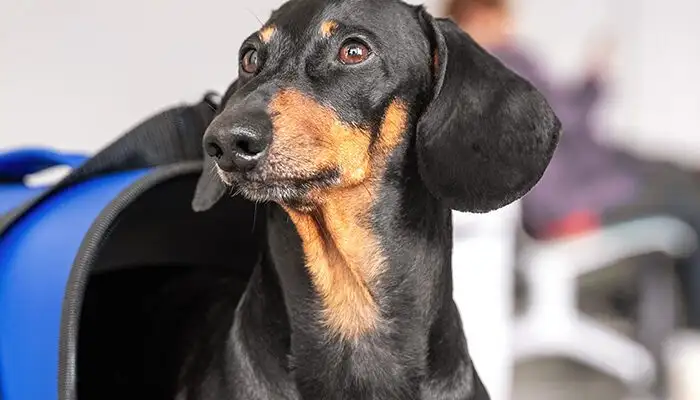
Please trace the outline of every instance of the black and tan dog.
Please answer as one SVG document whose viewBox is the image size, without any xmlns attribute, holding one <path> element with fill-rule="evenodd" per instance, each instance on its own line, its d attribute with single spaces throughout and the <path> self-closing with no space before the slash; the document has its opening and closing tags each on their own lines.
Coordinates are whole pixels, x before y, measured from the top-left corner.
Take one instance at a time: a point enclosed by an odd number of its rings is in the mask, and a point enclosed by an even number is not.
<svg viewBox="0 0 700 400">
<path fill-rule="evenodd" d="M 266 203 L 266 251 L 238 305 L 219 355 L 206 368 L 202 380 L 183 382 L 182 399 L 489 399 L 470 359 L 459 316 L 452 298 L 451 258 L 452 242 L 451 209 L 485 213 L 518 199 L 539 180 L 554 150 L 560 133 L 560 123 L 542 96 L 527 82 L 503 66 L 450 21 L 432 18 L 424 9 L 393 0 L 291 0 L 276 11 L 262 29 L 247 38 L 240 49 L 240 75 L 224 97 L 220 112 L 208 129 L 203 142 L 211 164 L 200 181 L 193 204 L 196 210 L 208 209 L 231 188 L 251 200 Z"/>
</svg>

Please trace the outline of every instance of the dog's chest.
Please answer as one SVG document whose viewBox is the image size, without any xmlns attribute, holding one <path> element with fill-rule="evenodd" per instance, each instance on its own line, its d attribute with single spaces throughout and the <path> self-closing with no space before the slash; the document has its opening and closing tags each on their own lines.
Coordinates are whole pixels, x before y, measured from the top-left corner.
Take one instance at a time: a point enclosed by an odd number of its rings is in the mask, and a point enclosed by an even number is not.
<svg viewBox="0 0 700 400">
<path fill-rule="evenodd" d="M 311 340 L 303 339 L 292 348 L 293 354 L 290 358 L 292 374 L 302 399 L 365 399 L 369 400 L 380 399 L 420 399 L 420 383 L 425 368 L 420 356 L 406 349 L 404 353 L 384 339 L 375 338 L 364 342 L 360 341 L 351 344 L 339 342 L 331 343 L 325 341 L 325 346 L 314 345 Z"/>
</svg>

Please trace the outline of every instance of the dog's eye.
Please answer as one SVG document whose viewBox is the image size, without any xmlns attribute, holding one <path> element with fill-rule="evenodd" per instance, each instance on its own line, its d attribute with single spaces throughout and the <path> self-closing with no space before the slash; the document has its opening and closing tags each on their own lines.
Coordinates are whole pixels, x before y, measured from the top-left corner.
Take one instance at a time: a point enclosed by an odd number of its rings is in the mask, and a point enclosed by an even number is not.
<svg viewBox="0 0 700 400">
<path fill-rule="evenodd" d="M 358 41 L 354 40 L 350 40 L 343 45 L 340 50 L 338 56 L 339 59 L 342 63 L 347 65 L 358 64 L 365 61 L 369 57 L 370 53 L 370 49 L 364 44 Z"/>
<path fill-rule="evenodd" d="M 241 61 L 241 67 L 243 71 L 249 74 L 253 74 L 257 73 L 260 67 L 260 61 L 258 51 L 254 49 L 249 49 L 251 50 L 246 51 Z"/>
</svg>

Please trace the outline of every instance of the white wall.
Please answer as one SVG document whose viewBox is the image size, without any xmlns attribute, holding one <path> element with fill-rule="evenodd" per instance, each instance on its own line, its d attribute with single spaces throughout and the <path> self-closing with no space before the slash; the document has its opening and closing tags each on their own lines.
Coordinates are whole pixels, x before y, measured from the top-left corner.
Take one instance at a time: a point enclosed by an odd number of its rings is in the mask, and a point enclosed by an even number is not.
<svg viewBox="0 0 700 400">
<path fill-rule="evenodd" d="M 603 137 L 649 157 L 669 159 L 700 168 L 700 78 L 697 72 L 700 65 L 700 2 L 694 0 L 513 0 L 517 16 L 517 30 L 546 62 L 546 66 L 556 79 L 569 81 L 580 76 L 593 44 L 608 34 L 615 42 L 615 53 L 612 60 L 611 83 L 609 97 L 601 116 L 610 137 Z"/>
<path fill-rule="evenodd" d="M 611 125 L 619 130 L 620 139 L 638 138 L 635 148 L 646 154 L 676 159 L 682 163 L 700 167 L 700 74 L 700 23 L 700 2 L 696 0 L 617 0 L 616 14 L 621 17 L 620 39 L 621 47 L 614 78 L 617 84 L 611 103 Z"/>
<path fill-rule="evenodd" d="M 236 76 L 238 47 L 242 40 L 260 26 L 256 16 L 264 21 L 278 1 L 258 0 L 243 6 L 236 0 L 200 0 L 197 7 L 191 0 L 108 1 L 64 0 L 58 2 L 47 0 L 28 0 L 19 2 L 3 1 L 0 6 L 0 149 L 20 145 L 50 145 L 64 149 L 93 151 L 99 149 L 134 123 L 158 109 L 182 101 L 194 101 L 208 89 L 222 90 Z"/>
<path fill-rule="evenodd" d="M 516 31 L 518 35 L 536 54 L 545 63 L 544 67 L 557 79 L 566 81 L 574 79 L 580 76 L 580 66 L 584 63 L 589 49 L 602 33 L 610 30 L 611 8 L 610 3 L 614 0 L 511 0 L 516 19 Z"/>
</svg>

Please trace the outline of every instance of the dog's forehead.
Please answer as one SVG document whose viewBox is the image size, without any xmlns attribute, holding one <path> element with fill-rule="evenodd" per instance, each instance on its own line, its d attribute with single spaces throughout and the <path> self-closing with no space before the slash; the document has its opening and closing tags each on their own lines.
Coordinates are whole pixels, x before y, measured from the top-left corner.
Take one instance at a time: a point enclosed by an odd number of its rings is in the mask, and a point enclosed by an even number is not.
<svg viewBox="0 0 700 400">
<path fill-rule="evenodd" d="M 389 31 L 401 16 L 401 11 L 406 11 L 405 4 L 397 0 L 293 0 L 286 3 L 272 14 L 265 27 L 273 27 L 277 31 L 281 31 L 287 36 L 293 39 L 304 40 L 309 36 L 317 33 L 326 25 L 330 23 L 363 28 L 378 34 L 385 30 Z"/>
</svg>

